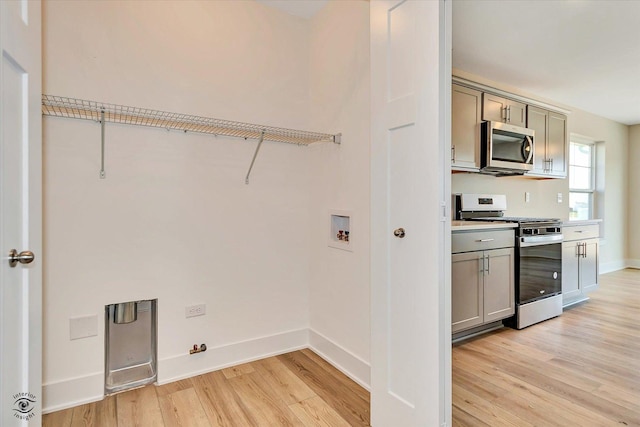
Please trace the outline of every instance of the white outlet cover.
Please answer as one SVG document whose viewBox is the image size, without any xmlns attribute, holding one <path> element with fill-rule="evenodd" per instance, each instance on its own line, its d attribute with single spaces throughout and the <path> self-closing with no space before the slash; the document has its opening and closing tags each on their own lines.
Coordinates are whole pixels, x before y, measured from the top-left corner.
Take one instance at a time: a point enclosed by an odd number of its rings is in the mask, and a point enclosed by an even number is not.
<svg viewBox="0 0 640 427">
<path fill-rule="evenodd" d="M 97 315 L 86 316 L 73 318 L 69 318 L 70 336 L 70 340 L 74 340 L 98 335 L 98 320 Z"/>
<path fill-rule="evenodd" d="M 557 192 L 557 203 L 562 203 L 563 201 L 563 193 L 559 192 L 558 194 Z"/>
<path fill-rule="evenodd" d="M 197 305 L 189 306 L 185 307 L 185 317 L 187 318 L 205 315 L 206 313 L 206 305 L 204 304 L 199 304 Z"/>
</svg>

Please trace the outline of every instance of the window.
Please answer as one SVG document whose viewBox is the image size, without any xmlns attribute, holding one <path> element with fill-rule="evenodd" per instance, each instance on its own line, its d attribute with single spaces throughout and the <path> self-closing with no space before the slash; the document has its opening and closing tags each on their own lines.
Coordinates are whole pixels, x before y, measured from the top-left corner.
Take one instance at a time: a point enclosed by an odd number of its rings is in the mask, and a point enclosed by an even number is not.
<svg viewBox="0 0 640 427">
<path fill-rule="evenodd" d="M 577 220 L 592 219 L 594 211 L 594 202 L 596 178 L 595 144 L 587 142 L 577 142 L 571 141 L 570 146 L 569 169 L 569 220 Z"/>
</svg>

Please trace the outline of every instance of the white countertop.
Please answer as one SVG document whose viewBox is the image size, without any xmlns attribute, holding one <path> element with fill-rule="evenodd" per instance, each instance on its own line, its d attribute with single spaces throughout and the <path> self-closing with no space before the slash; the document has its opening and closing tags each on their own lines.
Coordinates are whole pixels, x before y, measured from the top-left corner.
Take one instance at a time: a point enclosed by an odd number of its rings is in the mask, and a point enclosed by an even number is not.
<svg viewBox="0 0 640 427">
<path fill-rule="evenodd" d="M 592 225 L 601 223 L 604 220 L 600 219 L 591 219 L 587 220 L 567 220 L 562 223 L 563 227 L 570 226 L 577 226 Z"/>
<path fill-rule="evenodd" d="M 494 221 L 489 222 L 481 221 L 457 220 L 453 220 L 451 224 L 452 232 L 465 231 L 477 230 L 506 229 L 512 229 L 518 227 L 517 223 Z"/>
</svg>

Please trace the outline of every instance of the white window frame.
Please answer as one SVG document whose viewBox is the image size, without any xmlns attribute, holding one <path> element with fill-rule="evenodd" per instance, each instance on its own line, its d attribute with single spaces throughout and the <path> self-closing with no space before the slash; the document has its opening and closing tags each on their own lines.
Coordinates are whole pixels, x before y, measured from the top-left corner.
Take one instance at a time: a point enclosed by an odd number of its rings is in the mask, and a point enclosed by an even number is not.
<svg viewBox="0 0 640 427">
<path fill-rule="evenodd" d="M 569 188 L 569 192 L 570 200 L 572 193 L 589 194 L 589 204 L 588 219 L 593 219 L 595 212 L 596 190 L 596 175 L 597 171 L 596 166 L 597 166 L 596 151 L 596 142 L 592 140 L 584 138 L 580 138 L 572 135 L 570 142 L 570 154 L 571 152 L 571 146 L 574 144 L 587 145 L 591 147 L 591 153 L 590 180 L 588 189 L 583 189 Z M 571 174 L 573 163 L 572 164 L 573 159 L 569 155 L 569 182 L 571 185 Z"/>
<path fill-rule="evenodd" d="M 575 133 L 571 133 L 569 139 L 569 144 L 574 143 L 588 144 L 593 146 L 592 155 L 592 187 L 589 219 L 603 219 L 600 223 L 600 232 L 601 246 L 605 243 L 605 211 L 604 207 L 605 203 L 605 163 L 606 151 L 605 153 L 606 142 Z M 569 153 L 568 158 L 568 173 L 570 173 L 571 158 Z M 569 188 L 569 193 L 575 192 L 573 189 Z M 584 190 L 574 190 L 581 193 Z M 570 174 L 569 177 L 569 187 L 570 185 Z M 570 144 L 568 152 L 570 153 Z"/>
</svg>

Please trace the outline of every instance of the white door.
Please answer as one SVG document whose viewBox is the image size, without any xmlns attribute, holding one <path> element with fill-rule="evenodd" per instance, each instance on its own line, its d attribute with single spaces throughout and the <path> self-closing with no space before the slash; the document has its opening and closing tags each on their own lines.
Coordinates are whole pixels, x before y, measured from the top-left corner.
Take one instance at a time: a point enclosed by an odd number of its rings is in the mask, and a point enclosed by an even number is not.
<svg viewBox="0 0 640 427">
<path fill-rule="evenodd" d="M 372 145 L 371 150 L 371 329 L 371 424 L 375 427 L 445 426 L 450 418 L 450 295 L 450 256 L 446 234 L 448 227 L 446 208 L 450 156 L 450 99 L 451 81 L 448 17 L 449 5 L 442 1 L 390 0 L 371 2 Z"/>
<path fill-rule="evenodd" d="M 29 425 L 38 426 L 41 422 L 41 389 L 42 315 L 41 174 L 41 20 L 39 1 L 14 1 L 0 0 L 0 48 L 1 52 L 0 85 L 2 97 L 0 105 L 0 250 L 2 254 L 0 269 L 0 423 L 4 427 Z M 21 261 L 10 264 L 10 252 L 13 248 Z M 29 265 L 27 250 L 35 253 L 35 258 Z"/>
</svg>

